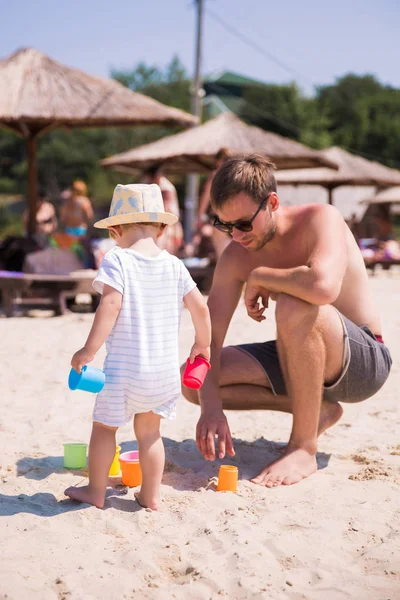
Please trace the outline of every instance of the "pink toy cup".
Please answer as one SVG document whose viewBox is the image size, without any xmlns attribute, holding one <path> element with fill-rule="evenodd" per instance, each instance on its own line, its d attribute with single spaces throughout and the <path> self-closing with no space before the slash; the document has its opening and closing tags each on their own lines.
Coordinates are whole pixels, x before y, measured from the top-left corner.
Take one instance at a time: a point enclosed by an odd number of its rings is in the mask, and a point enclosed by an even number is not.
<svg viewBox="0 0 400 600">
<path fill-rule="evenodd" d="M 196 389 L 199 389 L 202 385 L 209 369 L 211 365 L 206 359 L 200 356 L 197 356 L 192 364 L 189 357 L 187 360 L 186 367 L 183 376 L 183 384 L 188 387 Z"/>
</svg>

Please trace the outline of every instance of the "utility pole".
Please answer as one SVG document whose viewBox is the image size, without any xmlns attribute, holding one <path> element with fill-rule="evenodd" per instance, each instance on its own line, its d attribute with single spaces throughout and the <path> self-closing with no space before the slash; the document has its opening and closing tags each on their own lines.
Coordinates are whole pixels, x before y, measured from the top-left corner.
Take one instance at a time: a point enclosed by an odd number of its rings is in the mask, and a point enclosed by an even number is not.
<svg viewBox="0 0 400 600">
<path fill-rule="evenodd" d="M 201 51 L 202 31 L 203 9 L 203 0 L 194 0 L 197 6 L 197 13 L 196 17 L 197 23 L 195 66 L 194 80 L 191 89 L 192 101 L 191 108 L 192 114 L 201 119 L 201 99 L 203 92 L 201 85 Z M 190 243 L 192 239 L 195 211 L 197 204 L 199 181 L 198 175 L 191 174 L 187 176 L 186 195 L 184 205 L 184 235 L 185 243 Z"/>
</svg>

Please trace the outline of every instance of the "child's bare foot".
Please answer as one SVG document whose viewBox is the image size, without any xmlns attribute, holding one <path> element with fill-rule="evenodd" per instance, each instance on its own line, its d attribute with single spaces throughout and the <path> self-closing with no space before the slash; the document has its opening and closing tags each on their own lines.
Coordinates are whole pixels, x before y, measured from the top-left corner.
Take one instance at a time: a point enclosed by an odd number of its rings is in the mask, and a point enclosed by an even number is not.
<svg viewBox="0 0 400 600">
<path fill-rule="evenodd" d="M 152 510 L 158 510 L 159 503 L 158 499 L 156 499 L 151 497 L 147 498 L 141 491 L 134 494 L 134 495 L 139 505 L 143 507 L 144 508 L 149 508 Z"/>
<path fill-rule="evenodd" d="M 64 491 L 64 494 L 72 499 L 77 501 L 91 504 L 99 508 L 103 508 L 105 499 L 105 494 L 99 491 L 95 491 L 88 486 L 84 486 L 80 487 L 71 486 Z"/>
</svg>

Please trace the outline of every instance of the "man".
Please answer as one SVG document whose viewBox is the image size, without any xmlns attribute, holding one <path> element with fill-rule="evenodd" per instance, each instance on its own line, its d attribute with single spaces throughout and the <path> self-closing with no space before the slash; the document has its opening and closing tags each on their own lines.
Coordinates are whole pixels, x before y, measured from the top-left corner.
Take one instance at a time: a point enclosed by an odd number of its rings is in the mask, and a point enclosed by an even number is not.
<svg viewBox="0 0 400 600">
<path fill-rule="evenodd" d="M 213 335 L 210 371 L 200 392 L 184 388 L 185 398 L 202 406 L 196 433 L 197 445 L 207 460 L 215 460 L 215 439 L 217 435 L 219 459 L 234 453 L 230 431 L 223 409 L 264 409 L 293 413 L 293 425 L 289 441 L 282 457 L 265 467 L 252 482 L 271 487 L 296 483 L 316 471 L 317 437 L 341 418 L 342 408 L 338 402 L 358 402 L 375 394 L 387 379 L 391 364 L 390 353 L 382 342 L 380 320 L 370 293 L 364 262 L 353 236 L 338 211 L 330 205 L 280 206 L 271 162 L 261 155 L 229 159 L 216 173 L 211 190 L 212 206 L 216 214 L 214 226 L 231 234 L 232 240 L 217 265 L 209 298 Z M 222 348 L 227 329 L 246 282 L 245 302 L 248 316 L 262 323 L 270 299 L 276 301 L 277 340 L 269 342 Z"/>
</svg>

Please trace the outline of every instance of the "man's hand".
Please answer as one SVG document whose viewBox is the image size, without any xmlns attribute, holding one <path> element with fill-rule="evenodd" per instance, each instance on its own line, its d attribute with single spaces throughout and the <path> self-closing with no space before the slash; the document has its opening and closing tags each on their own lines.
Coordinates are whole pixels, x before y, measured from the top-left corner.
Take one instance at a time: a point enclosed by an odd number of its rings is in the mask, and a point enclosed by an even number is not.
<svg viewBox="0 0 400 600">
<path fill-rule="evenodd" d="M 95 355 L 87 350 L 85 346 L 82 349 L 76 352 L 72 358 L 71 365 L 77 373 L 81 373 L 82 367 L 93 360 Z"/>
<path fill-rule="evenodd" d="M 252 276 L 250 275 L 246 288 L 244 299 L 248 316 L 259 323 L 267 318 L 263 314 L 268 307 L 270 292 L 264 288 L 254 285 Z"/>
<path fill-rule="evenodd" d="M 206 460 L 214 461 L 216 457 L 215 450 L 215 437 L 218 436 L 218 458 L 224 458 L 226 452 L 230 457 L 235 455 L 233 444 L 229 427 L 226 417 L 221 409 L 203 413 L 198 422 L 196 430 L 196 443 L 199 450 L 203 455 Z"/>
</svg>

